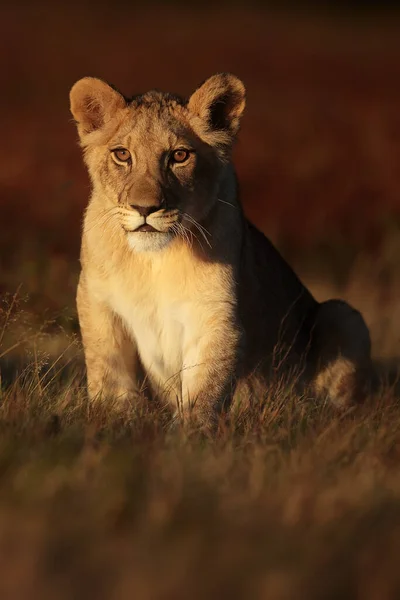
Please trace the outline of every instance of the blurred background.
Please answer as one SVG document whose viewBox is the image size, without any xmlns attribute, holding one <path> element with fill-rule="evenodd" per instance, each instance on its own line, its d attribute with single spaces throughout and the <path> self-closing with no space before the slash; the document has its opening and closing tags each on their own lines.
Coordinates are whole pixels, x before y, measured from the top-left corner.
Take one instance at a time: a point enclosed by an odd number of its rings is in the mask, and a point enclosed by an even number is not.
<svg viewBox="0 0 400 600">
<path fill-rule="evenodd" d="M 208 75 L 227 70 L 241 77 L 247 88 L 247 108 L 235 154 L 245 212 L 275 243 L 319 299 L 341 295 L 361 309 L 372 330 L 375 356 L 390 359 L 400 356 L 400 14 L 392 3 L 376 2 L 197 2 L 137 3 L 127 0 L 112 3 L 83 1 L 60 4 L 47 2 L 4 4 L 0 7 L 0 60 L 2 83 L 0 101 L 0 292 L 4 317 L 15 293 L 25 317 L 7 325 L 8 345 L 0 355 L 18 353 L 39 331 L 47 335 L 47 352 L 60 352 L 70 334 L 78 331 L 75 308 L 81 221 L 89 193 L 89 184 L 69 111 L 69 89 L 78 78 L 87 75 L 102 77 L 129 95 L 155 88 L 188 96 Z"/>
</svg>

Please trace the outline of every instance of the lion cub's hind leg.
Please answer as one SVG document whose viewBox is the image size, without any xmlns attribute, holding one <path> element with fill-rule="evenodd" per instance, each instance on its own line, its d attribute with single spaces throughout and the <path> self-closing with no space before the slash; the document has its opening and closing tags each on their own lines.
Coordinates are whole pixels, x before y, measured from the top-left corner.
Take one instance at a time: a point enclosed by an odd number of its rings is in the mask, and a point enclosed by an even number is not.
<svg viewBox="0 0 400 600">
<path fill-rule="evenodd" d="M 313 387 L 318 396 L 328 398 L 335 406 L 344 407 L 363 402 L 368 392 L 368 379 L 371 368 L 371 342 L 368 328 L 362 316 L 358 311 L 342 300 L 330 300 L 320 304 L 317 309 L 311 333 L 310 362 L 315 367 L 313 379 Z"/>
</svg>

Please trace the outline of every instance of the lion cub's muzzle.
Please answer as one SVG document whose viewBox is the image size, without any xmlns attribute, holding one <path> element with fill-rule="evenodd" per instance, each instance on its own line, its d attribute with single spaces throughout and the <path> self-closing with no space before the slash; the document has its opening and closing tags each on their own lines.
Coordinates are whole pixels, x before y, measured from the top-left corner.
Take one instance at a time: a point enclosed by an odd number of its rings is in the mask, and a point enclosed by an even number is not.
<svg viewBox="0 0 400 600">
<path fill-rule="evenodd" d="M 123 229 L 128 233 L 147 233 L 151 232 L 156 233 L 165 233 L 172 229 L 174 225 L 180 221 L 180 212 L 176 209 L 169 210 L 158 206 L 147 206 L 131 205 L 129 209 L 127 208 L 121 210 L 120 214 Z"/>
</svg>

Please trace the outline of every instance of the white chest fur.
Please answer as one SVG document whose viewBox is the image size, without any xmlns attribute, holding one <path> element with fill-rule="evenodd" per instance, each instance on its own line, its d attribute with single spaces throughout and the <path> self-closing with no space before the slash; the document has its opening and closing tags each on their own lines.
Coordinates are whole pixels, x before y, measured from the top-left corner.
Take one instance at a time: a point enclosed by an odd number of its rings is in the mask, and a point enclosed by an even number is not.
<svg viewBox="0 0 400 600">
<path fill-rule="evenodd" d="M 220 296 L 219 287 L 209 270 L 216 270 L 211 264 L 205 265 L 189 255 L 186 248 L 185 252 L 163 251 L 156 253 L 147 253 L 134 260 L 129 268 L 114 278 L 109 294 L 109 301 L 113 310 L 120 316 L 135 343 L 144 366 L 153 383 L 172 399 L 182 396 L 182 380 L 184 372 L 195 366 L 191 364 L 196 353 L 195 349 L 208 333 L 207 323 L 217 304 L 215 295 Z M 220 285 L 222 280 L 218 277 Z"/>
<path fill-rule="evenodd" d="M 114 309 L 121 317 L 137 346 L 139 354 L 148 374 L 154 382 L 167 392 L 180 394 L 181 372 L 184 366 L 184 347 L 186 338 L 195 335 L 195 332 L 190 330 L 190 325 L 187 318 L 188 308 L 188 302 L 167 297 L 156 290 L 146 298 L 140 296 L 134 286 L 127 294 L 113 300 Z"/>
</svg>

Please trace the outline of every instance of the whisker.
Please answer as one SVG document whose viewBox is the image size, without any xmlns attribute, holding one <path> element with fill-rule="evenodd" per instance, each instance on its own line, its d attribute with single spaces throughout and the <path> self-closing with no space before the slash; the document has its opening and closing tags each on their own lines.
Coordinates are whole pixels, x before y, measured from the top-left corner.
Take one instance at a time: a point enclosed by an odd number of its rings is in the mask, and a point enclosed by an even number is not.
<svg viewBox="0 0 400 600">
<path fill-rule="evenodd" d="M 182 237 L 178 227 L 178 223 L 174 223 L 171 227 L 171 229 L 178 237 Z"/>
<path fill-rule="evenodd" d="M 211 237 L 211 233 L 203 226 L 196 220 L 190 215 L 186 213 L 183 214 L 194 224 L 200 229 Z"/>
<path fill-rule="evenodd" d="M 192 247 L 192 243 L 190 239 L 189 239 L 187 227 L 186 229 L 180 222 L 178 225 L 180 230 L 182 234 L 182 238 L 185 239 L 190 247 L 191 249 Z"/>
<path fill-rule="evenodd" d="M 226 201 L 219 198 L 216 200 L 231 207 L 237 210 L 238 207 L 231 203 Z"/>
<path fill-rule="evenodd" d="M 207 238 L 205 233 L 199 227 L 197 223 L 193 223 L 193 225 L 197 228 L 199 232 L 202 236 L 209 247 L 212 248 L 211 244 Z"/>
<path fill-rule="evenodd" d="M 195 234 L 195 233 L 187 228 L 182 224 L 181 223 L 181 227 L 185 230 L 187 239 L 188 239 L 189 242 L 189 234 L 190 236 L 190 247 L 193 248 L 193 238 L 195 238 L 202 248 L 202 245 L 200 241 Z"/>
<path fill-rule="evenodd" d="M 196 227 L 206 242 L 209 247 L 212 248 L 212 246 L 206 235 L 207 233 L 211 238 L 211 234 L 192 217 L 186 213 L 183 213 L 186 218 Z"/>
<path fill-rule="evenodd" d="M 119 212 L 118 207 L 111 207 L 107 209 L 106 209 L 99 214 L 90 228 L 86 230 L 87 232 L 91 231 L 94 227 L 99 226 L 104 226 L 114 217 L 114 213 L 118 213 Z"/>
</svg>

